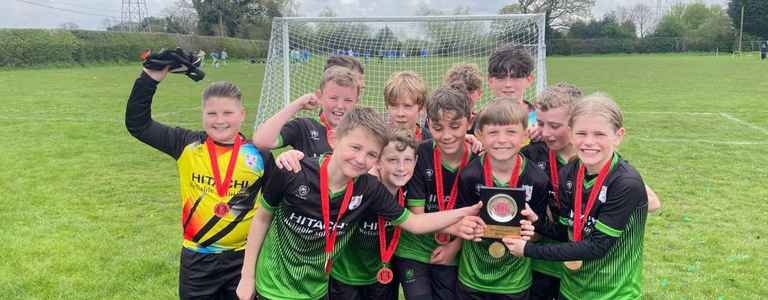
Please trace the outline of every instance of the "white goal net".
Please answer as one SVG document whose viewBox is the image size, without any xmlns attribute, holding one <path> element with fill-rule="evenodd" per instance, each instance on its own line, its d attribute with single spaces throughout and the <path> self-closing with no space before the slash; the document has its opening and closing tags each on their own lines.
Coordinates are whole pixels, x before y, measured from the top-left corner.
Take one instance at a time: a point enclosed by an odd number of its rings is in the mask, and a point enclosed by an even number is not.
<svg viewBox="0 0 768 300">
<path fill-rule="evenodd" d="M 535 83 L 526 93 L 525 98 L 530 100 L 544 89 L 546 80 L 544 30 L 544 15 L 538 14 L 522 15 L 454 16 L 351 18 L 326 18 L 294 17 L 274 19 L 258 111 L 255 123 L 259 124 L 280 110 L 287 104 L 303 94 L 314 91 L 318 88 L 326 58 L 335 55 L 350 55 L 358 59 L 364 66 L 365 89 L 359 100 L 362 105 L 372 107 L 381 112 L 385 110 L 383 95 L 384 84 L 393 72 L 408 70 L 418 72 L 426 82 L 429 91 L 439 87 L 445 73 L 451 66 L 461 63 L 475 63 L 480 67 L 482 74 L 486 75 L 488 57 L 497 47 L 510 44 L 528 49 L 535 61 L 534 72 Z M 484 106 L 492 97 L 486 85 L 484 95 L 477 105 Z M 316 113 L 301 113 L 305 116 L 318 116 Z"/>
</svg>

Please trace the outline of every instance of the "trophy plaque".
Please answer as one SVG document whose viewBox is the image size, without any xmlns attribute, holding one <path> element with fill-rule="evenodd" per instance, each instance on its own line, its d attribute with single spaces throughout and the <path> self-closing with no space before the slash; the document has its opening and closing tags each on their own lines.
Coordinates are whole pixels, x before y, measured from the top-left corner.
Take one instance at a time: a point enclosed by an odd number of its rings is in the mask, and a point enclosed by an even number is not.
<svg viewBox="0 0 768 300">
<path fill-rule="evenodd" d="M 480 197 L 484 205 L 480 212 L 480 216 L 486 224 L 484 238 L 501 239 L 508 236 L 520 237 L 520 221 L 523 217 L 520 213 L 525 207 L 525 201 L 526 193 L 524 188 L 505 188 L 480 186 Z"/>
</svg>

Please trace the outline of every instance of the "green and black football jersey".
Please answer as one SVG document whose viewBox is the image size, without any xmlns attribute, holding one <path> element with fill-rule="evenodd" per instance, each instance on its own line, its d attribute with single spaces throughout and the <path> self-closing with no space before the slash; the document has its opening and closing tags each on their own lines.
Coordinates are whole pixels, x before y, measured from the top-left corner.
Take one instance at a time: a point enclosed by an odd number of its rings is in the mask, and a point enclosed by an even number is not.
<svg viewBox="0 0 768 300">
<path fill-rule="evenodd" d="M 378 222 L 378 216 L 374 215 L 367 215 L 362 218 L 357 227 L 349 242 L 350 246 L 345 248 L 339 253 L 338 258 L 334 262 L 331 276 L 335 279 L 347 285 L 355 286 L 368 285 L 377 283 L 376 275 L 383 265 L 380 256 Z M 391 243 L 394 227 L 390 221 L 386 221 L 385 226 L 387 236 L 386 243 Z"/>
<path fill-rule="evenodd" d="M 500 258 L 494 258 L 489 253 L 489 246 L 499 240 L 489 239 L 484 239 L 478 242 L 464 240 L 460 254 L 458 279 L 466 286 L 482 292 L 498 294 L 511 294 L 521 292 L 529 288 L 532 282 L 530 258 L 512 256 L 508 252 Z M 517 187 L 525 189 L 526 203 L 538 214 L 543 212 L 548 190 L 548 183 L 547 179 L 540 170 L 524 158 L 522 162 Z M 475 205 L 480 199 L 480 187 L 485 185 L 483 170 L 483 157 L 478 157 L 470 162 L 460 175 L 460 195 L 458 207 Z M 509 179 L 493 178 L 494 186 L 499 187 L 507 187 Z"/>
<path fill-rule="evenodd" d="M 311 118 L 297 118 L 290 121 L 283 126 L 278 137 L 278 148 L 289 146 L 304 153 L 306 157 L 319 157 L 320 155 L 333 151 L 328 141 L 326 127 L 316 120 Z"/>
<path fill-rule="evenodd" d="M 559 214 L 561 209 L 557 206 L 550 176 L 549 149 L 545 142 L 536 142 L 527 145 L 522 148 L 520 152 L 528 159 L 530 163 L 540 169 L 549 182 L 550 191 L 548 191 L 547 204 L 549 210 L 549 214 L 538 214 L 539 218 L 551 223 L 558 222 L 559 218 Z M 532 259 L 532 270 L 551 276 L 559 278 L 562 274 L 563 270 L 562 262 Z M 556 155 L 557 168 L 558 172 L 568 162 L 560 156 Z M 536 242 L 542 242 L 551 243 L 556 241 L 548 238 L 544 238 Z"/>
<path fill-rule="evenodd" d="M 418 160 L 415 167 L 413 176 L 406 186 L 407 191 L 406 204 L 409 207 L 424 207 L 424 212 L 427 213 L 439 211 L 437 200 L 434 166 L 433 153 L 435 146 L 432 140 L 427 140 L 419 145 L 417 152 Z M 434 250 L 438 245 L 434 238 L 434 234 L 426 234 L 418 235 L 403 231 L 401 234 L 399 245 L 395 253 L 396 256 L 424 263 L 429 263 L 431 255 Z M 443 186 L 445 201 L 447 203 L 454 180 L 457 175 L 458 168 L 451 168 L 442 163 Z M 470 162 L 475 155 L 470 153 L 468 159 Z"/>
<path fill-rule="evenodd" d="M 577 242 L 554 244 L 527 244 L 525 254 L 531 257 L 554 260 L 575 260 L 584 258 L 582 267 L 578 270 L 565 270 L 561 282 L 561 293 L 569 299 L 641 299 L 643 242 L 645 225 L 647 214 L 647 196 L 644 184 L 638 172 L 617 155 L 613 155 L 611 171 L 601 187 L 593 187 L 596 176 L 585 176 L 582 206 L 586 206 L 589 194 L 593 188 L 600 188 L 598 197 L 583 229 L 583 240 Z M 560 173 L 561 181 L 560 188 L 564 206 L 559 222 L 559 228 L 567 229 L 569 237 L 573 235 L 573 206 L 577 171 L 580 162 L 575 161 L 562 168 Z"/>
<path fill-rule="evenodd" d="M 272 212 L 273 218 L 259 254 L 256 269 L 256 286 L 259 294 L 269 299 L 319 299 L 327 293 L 329 275 L 324 272 L 325 256 L 324 250 L 325 238 L 320 197 L 319 172 L 322 159 L 328 159 L 328 155 L 318 158 L 306 158 L 301 161 L 301 171 L 297 173 L 277 169 L 269 178 L 265 187 L 262 206 Z M 358 228 L 363 217 L 367 215 L 380 215 L 394 224 L 400 224 L 408 218 L 409 212 L 399 205 L 392 194 L 373 176 L 366 174 L 354 179 L 353 193 L 347 210 L 339 223 L 335 223 L 345 190 L 330 193 L 330 223 L 337 229 L 337 237 L 333 254 L 334 260 L 343 251 L 353 234 Z"/>
</svg>

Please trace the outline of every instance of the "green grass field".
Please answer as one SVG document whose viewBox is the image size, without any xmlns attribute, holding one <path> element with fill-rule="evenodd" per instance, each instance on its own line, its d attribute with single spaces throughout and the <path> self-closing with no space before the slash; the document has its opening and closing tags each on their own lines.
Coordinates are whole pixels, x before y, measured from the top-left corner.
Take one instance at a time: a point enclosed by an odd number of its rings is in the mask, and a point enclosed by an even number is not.
<svg viewBox="0 0 768 300">
<path fill-rule="evenodd" d="M 0 299 L 176 299 L 179 253 L 181 243 L 180 210 L 175 162 L 171 158 L 134 140 L 123 126 L 124 107 L 139 65 L 0 71 L 0 86 L 4 95 L 0 111 L 0 134 L 4 155 L 0 156 L 0 241 Z M 568 81 L 590 91 L 602 90 L 615 97 L 626 113 L 627 135 L 620 152 L 637 167 L 662 199 L 663 208 L 647 220 L 644 277 L 645 299 L 768 299 L 767 261 L 764 249 L 768 248 L 768 187 L 768 173 L 760 165 L 768 160 L 768 106 L 768 63 L 761 63 L 754 57 L 660 55 L 636 56 L 556 57 L 548 59 L 549 82 Z M 236 63 L 209 71 L 205 82 L 195 83 L 181 76 L 172 76 L 160 85 L 154 108 L 155 119 L 185 127 L 200 128 L 199 94 L 208 81 L 230 80 L 243 87 L 250 118 L 242 130 L 250 136 L 264 66 Z"/>
</svg>

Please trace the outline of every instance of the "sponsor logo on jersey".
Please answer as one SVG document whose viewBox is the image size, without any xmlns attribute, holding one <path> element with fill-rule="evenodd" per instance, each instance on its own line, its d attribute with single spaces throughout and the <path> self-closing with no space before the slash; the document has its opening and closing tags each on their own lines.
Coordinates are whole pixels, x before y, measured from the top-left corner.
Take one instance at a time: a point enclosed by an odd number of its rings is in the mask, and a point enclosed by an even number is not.
<svg viewBox="0 0 768 300">
<path fill-rule="evenodd" d="M 357 196 L 353 196 L 351 199 L 351 201 L 348 208 L 349 210 L 353 210 L 359 207 L 362 201 L 363 196 L 361 195 Z"/>
</svg>

